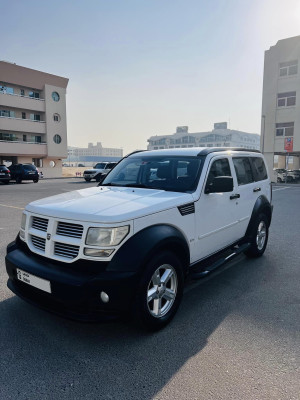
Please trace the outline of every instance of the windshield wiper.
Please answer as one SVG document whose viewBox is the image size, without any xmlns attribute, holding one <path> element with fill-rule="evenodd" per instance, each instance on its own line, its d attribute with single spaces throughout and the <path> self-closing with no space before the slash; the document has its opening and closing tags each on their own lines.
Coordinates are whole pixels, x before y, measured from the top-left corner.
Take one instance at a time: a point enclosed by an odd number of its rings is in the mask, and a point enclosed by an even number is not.
<svg viewBox="0 0 300 400">
<path fill-rule="evenodd" d="M 143 188 L 150 188 L 150 187 L 143 184 L 127 184 L 122 186 L 126 187 L 130 187 Z"/>
</svg>

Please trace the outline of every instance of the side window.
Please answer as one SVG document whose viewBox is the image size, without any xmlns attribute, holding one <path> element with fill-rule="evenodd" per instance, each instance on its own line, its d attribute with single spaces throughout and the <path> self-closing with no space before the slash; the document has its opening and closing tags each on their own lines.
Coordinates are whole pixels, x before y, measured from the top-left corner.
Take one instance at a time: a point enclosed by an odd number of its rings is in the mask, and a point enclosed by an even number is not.
<svg viewBox="0 0 300 400">
<path fill-rule="evenodd" d="M 251 157 L 250 159 L 252 167 L 254 178 L 255 181 L 259 181 L 264 180 L 268 178 L 267 172 L 263 158 L 259 157 Z"/>
<path fill-rule="evenodd" d="M 250 162 L 248 158 L 246 157 L 235 157 L 234 159 L 233 157 L 233 162 L 235 170 L 237 177 L 238 185 L 243 185 L 248 184 L 254 182 L 254 180 Z"/>
<path fill-rule="evenodd" d="M 232 176 L 228 159 L 226 158 L 222 158 L 224 159 L 219 159 L 213 162 L 211 166 L 207 180 L 206 186 L 207 186 L 212 182 L 213 178 L 220 176 Z"/>
</svg>

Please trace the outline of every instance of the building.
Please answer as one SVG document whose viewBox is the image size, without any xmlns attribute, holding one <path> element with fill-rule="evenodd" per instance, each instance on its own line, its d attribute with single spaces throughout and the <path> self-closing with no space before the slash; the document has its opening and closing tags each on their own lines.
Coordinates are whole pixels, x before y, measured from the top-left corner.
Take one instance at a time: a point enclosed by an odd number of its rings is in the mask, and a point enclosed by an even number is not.
<svg viewBox="0 0 300 400">
<path fill-rule="evenodd" d="M 62 175 L 62 159 L 67 157 L 66 99 L 66 90 L 69 79 L 58 76 L 27 68 L 11 63 L 0 61 L 0 163 L 33 163 L 42 171 L 45 177 L 57 177 Z"/>
<path fill-rule="evenodd" d="M 283 168 L 287 166 L 292 169 L 299 169 L 300 141 L 300 98 L 300 82 L 299 65 L 300 53 L 300 36 L 279 40 L 276 45 L 271 47 L 265 53 L 262 108 L 261 134 L 262 138 L 261 145 L 261 149 L 265 156 L 267 161 L 270 173 L 272 172 L 274 167 Z M 275 180 L 274 173 L 272 179 Z M 274 166 L 274 158 L 276 163 Z"/>
<path fill-rule="evenodd" d="M 86 165 L 101 161 L 117 161 L 123 157 L 123 149 L 119 148 L 103 148 L 101 142 L 97 142 L 95 146 L 93 143 L 89 143 L 87 148 L 74 147 L 70 146 L 68 148 L 68 158 L 62 161 L 65 163 L 71 163 L 76 164 L 82 161 Z"/>
<path fill-rule="evenodd" d="M 152 136 L 148 140 L 149 143 L 148 150 L 152 150 L 170 148 L 203 147 L 235 147 L 253 149 L 259 149 L 260 145 L 260 135 L 256 134 L 248 133 L 236 130 L 227 129 L 227 125 L 226 121 L 221 123 L 215 123 L 212 131 L 192 133 L 188 133 L 188 127 L 186 126 L 177 127 L 176 133 L 169 135 Z"/>
</svg>

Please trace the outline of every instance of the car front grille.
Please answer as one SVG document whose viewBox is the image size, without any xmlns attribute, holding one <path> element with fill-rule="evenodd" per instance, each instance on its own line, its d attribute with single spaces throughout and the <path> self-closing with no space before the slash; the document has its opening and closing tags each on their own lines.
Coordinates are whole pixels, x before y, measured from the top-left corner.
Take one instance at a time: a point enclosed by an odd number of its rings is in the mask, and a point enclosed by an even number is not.
<svg viewBox="0 0 300 400">
<path fill-rule="evenodd" d="M 46 219 L 38 217 L 33 217 L 32 222 L 32 228 L 42 231 L 45 231 L 46 233 L 48 226 L 48 219 Z"/>
<path fill-rule="evenodd" d="M 64 243 L 55 242 L 54 247 L 54 254 L 57 256 L 73 259 L 76 258 L 79 252 L 79 246 L 72 245 Z"/>
<path fill-rule="evenodd" d="M 83 230 L 83 226 L 78 224 L 74 224 L 62 222 L 60 221 L 58 224 L 56 232 L 57 236 L 58 235 L 81 239 L 82 237 Z"/>
<path fill-rule="evenodd" d="M 31 240 L 33 247 L 44 252 L 45 251 L 46 239 L 42 238 L 37 236 L 31 235 Z"/>
</svg>

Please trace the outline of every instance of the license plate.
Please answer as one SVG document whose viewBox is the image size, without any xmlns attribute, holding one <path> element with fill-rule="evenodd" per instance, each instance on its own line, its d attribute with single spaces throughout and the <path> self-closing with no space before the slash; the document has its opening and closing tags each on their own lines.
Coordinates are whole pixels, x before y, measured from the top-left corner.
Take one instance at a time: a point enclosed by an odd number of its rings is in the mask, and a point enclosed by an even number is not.
<svg viewBox="0 0 300 400">
<path fill-rule="evenodd" d="M 17 268 L 17 279 L 27 284 L 37 288 L 46 292 L 51 293 L 51 288 L 50 281 L 40 278 L 34 275 L 28 273 L 22 270 Z"/>
<path fill-rule="evenodd" d="M 5 175 L 5 173 L 0 173 L 0 175 Z"/>
</svg>

